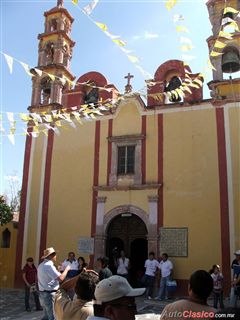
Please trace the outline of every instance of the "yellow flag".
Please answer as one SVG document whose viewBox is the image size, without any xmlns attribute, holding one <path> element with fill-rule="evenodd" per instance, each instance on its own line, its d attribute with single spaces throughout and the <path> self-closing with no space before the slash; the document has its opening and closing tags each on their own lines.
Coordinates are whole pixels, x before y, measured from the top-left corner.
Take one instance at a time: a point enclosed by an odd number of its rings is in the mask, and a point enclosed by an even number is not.
<svg viewBox="0 0 240 320">
<path fill-rule="evenodd" d="M 106 24 L 101 23 L 99 22 L 95 22 L 95 23 L 101 30 L 106 31 L 107 31 L 108 28 L 107 28 Z"/>
<path fill-rule="evenodd" d="M 193 46 L 191 45 L 184 45 L 180 46 L 181 51 L 185 51 L 185 52 L 193 49 Z"/>
<path fill-rule="evenodd" d="M 128 58 L 131 62 L 136 63 L 134 62 L 139 62 L 139 61 L 138 57 L 130 55 L 127 55 Z"/>
<path fill-rule="evenodd" d="M 27 114 L 21 113 L 19 114 L 20 118 L 24 121 L 28 121 L 31 120 L 31 116 L 30 118 Z"/>
<path fill-rule="evenodd" d="M 220 48 L 221 49 L 225 47 L 226 45 L 226 44 L 221 42 L 217 40 L 214 45 L 215 48 Z"/>
<path fill-rule="evenodd" d="M 78 0 L 72 0 L 72 2 L 75 6 L 76 5 L 78 4 Z"/>
<path fill-rule="evenodd" d="M 188 31 L 187 27 L 178 25 L 177 27 L 176 25 L 176 31 L 179 32 L 184 32 L 189 33 L 189 29 Z"/>
<path fill-rule="evenodd" d="M 210 54 L 210 56 L 215 57 L 222 55 L 223 53 L 218 52 L 214 51 L 213 50 Z"/>
<path fill-rule="evenodd" d="M 228 32 L 220 31 L 219 33 L 219 37 L 221 37 L 231 40 L 232 38 L 232 34 Z"/>
<path fill-rule="evenodd" d="M 213 70 L 217 70 L 216 69 L 212 64 L 210 59 L 208 59 L 207 64 L 208 62 L 208 67 Z"/>
<path fill-rule="evenodd" d="M 118 39 L 113 39 L 111 40 L 117 44 L 117 45 L 121 46 L 121 47 L 126 45 L 126 42 L 122 40 Z"/>
<path fill-rule="evenodd" d="M 203 81 L 201 81 L 201 80 L 197 78 L 193 80 L 194 82 L 199 84 L 201 87 L 203 85 Z"/>
<path fill-rule="evenodd" d="M 182 88 L 183 91 L 188 91 L 191 95 L 192 93 L 192 92 L 188 86 L 189 85 L 183 85 Z"/>
<path fill-rule="evenodd" d="M 60 128 L 61 124 L 61 122 L 62 121 L 59 120 L 55 121 L 56 126 L 59 126 Z"/>
<path fill-rule="evenodd" d="M 167 0 L 166 4 L 165 4 L 167 9 L 170 10 L 175 6 L 178 1 L 179 0 Z"/>
<path fill-rule="evenodd" d="M 236 30 L 234 31 L 237 31 L 239 32 L 239 28 L 237 22 L 236 21 L 232 21 L 232 22 L 228 24 L 228 27 L 232 27 Z"/>
<path fill-rule="evenodd" d="M 55 76 L 51 74 L 47 73 L 47 74 L 53 82 L 54 80 L 55 82 Z"/>
<path fill-rule="evenodd" d="M 234 13 L 239 13 L 239 11 L 231 7 L 226 7 L 224 10 L 224 14 L 229 13 L 227 12 Z"/>
</svg>

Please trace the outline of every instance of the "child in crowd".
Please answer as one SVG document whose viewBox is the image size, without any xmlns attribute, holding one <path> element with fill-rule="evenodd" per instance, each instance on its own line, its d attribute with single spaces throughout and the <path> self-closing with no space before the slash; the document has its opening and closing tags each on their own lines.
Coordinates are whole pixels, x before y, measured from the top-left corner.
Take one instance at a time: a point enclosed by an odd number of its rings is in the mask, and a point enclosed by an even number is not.
<svg viewBox="0 0 240 320">
<path fill-rule="evenodd" d="M 223 281 L 224 277 L 223 276 L 221 272 L 220 274 L 220 266 L 218 265 L 213 265 L 212 270 L 211 268 L 210 273 L 213 279 L 213 290 L 214 304 L 214 308 L 216 308 L 217 310 L 218 303 L 219 301 L 220 308 L 223 309 L 224 309 L 223 298 Z"/>
</svg>

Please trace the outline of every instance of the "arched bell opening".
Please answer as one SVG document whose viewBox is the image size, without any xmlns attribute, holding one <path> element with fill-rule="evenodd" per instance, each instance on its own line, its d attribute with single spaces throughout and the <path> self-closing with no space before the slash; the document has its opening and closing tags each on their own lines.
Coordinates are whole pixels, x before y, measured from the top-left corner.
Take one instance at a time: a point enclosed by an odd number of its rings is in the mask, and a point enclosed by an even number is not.
<svg viewBox="0 0 240 320">
<path fill-rule="evenodd" d="M 240 73 L 239 74 L 240 68 L 240 56 L 239 52 L 236 47 L 230 46 L 229 46 L 225 48 L 225 49 L 222 56 L 222 72 L 226 74 L 229 74 L 231 78 L 233 73 L 234 73 L 234 78 L 235 78 L 239 77 Z M 225 79 L 227 77 L 226 75 Z"/>
</svg>

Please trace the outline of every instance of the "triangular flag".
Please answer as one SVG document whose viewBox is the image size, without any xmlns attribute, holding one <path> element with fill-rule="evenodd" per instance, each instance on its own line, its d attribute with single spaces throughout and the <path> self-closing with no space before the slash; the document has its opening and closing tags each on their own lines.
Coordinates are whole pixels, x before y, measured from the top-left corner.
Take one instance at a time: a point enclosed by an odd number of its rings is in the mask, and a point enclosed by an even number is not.
<svg viewBox="0 0 240 320">
<path fill-rule="evenodd" d="M 178 0 L 167 0 L 166 4 L 165 5 L 168 10 L 171 10 L 176 4 Z"/>
<path fill-rule="evenodd" d="M 175 14 L 173 17 L 173 20 L 174 22 L 183 21 L 184 19 L 183 15 L 179 14 Z"/>
<path fill-rule="evenodd" d="M 211 70 L 215 70 L 216 72 L 216 69 L 212 64 L 210 59 L 208 59 L 207 64 L 208 62 L 208 66 Z"/>
<path fill-rule="evenodd" d="M 185 52 L 188 51 L 192 50 L 194 47 L 191 45 L 182 45 L 181 47 L 180 45 L 180 50 Z"/>
<path fill-rule="evenodd" d="M 100 0 L 93 0 L 93 1 L 82 9 L 82 10 L 85 14 L 89 15 L 91 14 L 93 10 L 96 6 L 99 1 Z"/>
<path fill-rule="evenodd" d="M 203 81 L 199 80 L 201 79 L 196 78 L 192 81 L 196 83 L 198 83 L 201 87 L 203 85 Z"/>
<path fill-rule="evenodd" d="M 212 57 L 216 57 L 222 55 L 223 53 L 212 51 L 211 50 L 210 56 Z"/>
<path fill-rule="evenodd" d="M 61 124 L 61 122 L 62 121 L 59 120 L 55 121 L 56 126 L 59 126 L 60 128 Z"/>
<path fill-rule="evenodd" d="M 236 21 L 233 21 L 226 26 L 228 27 L 232 27 L 236 30 L 235 31 L 239 32 L 239 28 L 238 25 Z"/>
<path fill-rule="evenodd" d="M 111 38 L 111 39 L 115 39 L 121 37 L 119 36 L 113 35 L 107 31 L 105 30 L 104 29 L 105 34 Z"/>
<path fill-rule="evenodd" d="M 56 127 L 53 128 L 54 133 L 56 133 L 59 137 L 60 133 L 60 130 Z"/>
<path fill-rule="evenodd" d="M 51 74 L 47 73 L 47 74 L 53 82 L 54 80 L 55 82 L 55 76 Z"/>
<path fill-rule="evenodd" d="M 113 39 L 111 40 L 117 44 L 117 45 L 121 47 L 126 45 L 126 42 L 122 40 L 118 39 Z"/>
<path fill-rule="evenodd" d="M 13 134 L 11 134 L 7 135 L 7 136 L 12 144 L 15 145 L 15 141 L 14 136 Z"/>
<path fill-rule="evenodd" d="M 29 115 L 22 113 L 19 114 L 19 115 L 22 120 L 25 121 L 30 121 L 31 120 L 31 116 L 30 118 Z"/>
<path fill-rule="evenodd" d="M 75 6 L 76 5 L 78 4 L 78 0 L 72 0 L 72 2 Z"/>
<path fill-rule="evenodd" d="M 130 55 L 127 55 L 128 59 L 132 62 L 134 63 L 139 62 L 139 61 L 138 57 Z"/>
<path fill-rule="evenodd" d="M 106 31 L 107 31 L 108 28 L 107 28 L 106 24 L 98 22 L 95 22 L 95 23 L 101 30 Z"/>
<path fill-rule="evenodd" d="M 227 32 L 221 31 L 219 33 L 219 37 L 221 37 L 231 40 L 232 38 L 232 34 Z"/>
<path fill-rule="evenodd" d="M 180 43 L 186 43 L 190 45 L 192 45 L 192 40 L 186 37 L 180 37 Z"/>
<path fill-rule="evenodd" d="M 35 71 L 38 75 L 39 76 L 41 77 L 43 72 L 39 69 L 38 68 L 34 68 Z"/>
<path fill-rule="evenodd" d="M 225 47 L 226 45 L 226 44 L 221 42 L 217 40 L 214 45 L 215 48 L 220 48 L 221 49 Z"/>
<path fill-rule="evenodd" d="M 14 116 L 13 112 L 7 112 L 6 115 L 7 113 L 7 117 L 10 122 L 14 122 L 15 120 L 14 121 Z"/>
<path fill-rule="evenodd" d="M 22 62 L 19 63 L 23 66 L 23 67 L 25 71 L 28 75 L 32 77 L 33 75 L 30 71 L 30 69 L 28 65 Z"/>
<path fill-rule="evenodd" d="M 184 60 L 188 60 L 186 61 L 190 60 L 189 61 L 197 58 L 196 57 L 196 56 L 189 55 L 185 54 L 182 54 L 182 59 Z"/>
<path fill-rule="evenodd" d="M 226 7 L 224 10 L 224 14 L 229 13 L 227 12 L 234 13 L 239 13 L 239 11 L 234 8 L 230 7 Z"/>
<path fill-rule="evenodd" d="M 177 27 L 176 25 L 176 31 L 179 32 L 184 32 L 189 33 L 189 31 L 187 27 L 178 25 Z"/>
<path fill-rule="evenodd" d="M 9 68 L 10 74 L 12 74 L 13 70 L 13 57 L 10 56 L 4 53 L 3 54 L 6 60 L 7 64 Z"/>
</svg>

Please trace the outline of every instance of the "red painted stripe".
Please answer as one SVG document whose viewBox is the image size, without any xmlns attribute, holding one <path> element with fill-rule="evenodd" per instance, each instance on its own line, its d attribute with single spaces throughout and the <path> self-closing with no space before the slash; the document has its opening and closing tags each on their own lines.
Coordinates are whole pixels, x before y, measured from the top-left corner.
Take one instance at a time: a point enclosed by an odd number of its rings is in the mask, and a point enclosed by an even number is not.
<svg viewBox="0 0 240 320">
<path fill-rule="evenodd" d="M 100 121 L 96 121 L 95 133 L 95 137 L 94 156 L 94 169 L 93 182 L 93 186 L 97 186 L 98 185 L 99 177 L 99 161 L 100 141 Z M 96 221 L 97 201 L 98 192 L 93 190 L 92 200 L 92 212 L 91 231 L 91 237 L 95 237 L 96 227 Z M 93 267 L 94 257 L 93 255 L 90 255 L 90 267 Z"/>
<path fill-rule="evenodd" d="M 27 193 L 29 173 L 29 169 L 31 152 L 32 140 L 32 136 L 30 135 L 26 137 L 25 150 L 24 160 L 23 173 L 22 187 L 21 192 L 21 199 L 19 219 L 17 239 L 16 251 L 15 272 L 14 287 L 23 287 L 21 267 L 22 267 L 23 244 L 24 232 L 25 217 L 26 209 Z M 30 128 L 28 131 L 31 132 Z"/>
<path fill-rule="evenodd" d="M 163 114 L 159 114 L 158 117 L 158 183 L 163 183 Z M 158 229 L 163 226 L 163 187 L 160 187 L 158 191 Z"/>
<path fill-rule="evenodd" d="M 145 184 L 146 182 L 146 139 L 145 137 L 142 141 L 142 160 L 142 184 Z M 142 126 L 141 130 L 142 134 L 146 137 L 146 115 L 142 116 Z"/>
<path fill-rule="evenodd" d="M 107 168 L 107 185 L 109 185 L 109 182 L 111 170 L 112 153 L 112 144 L 109 140 L 108 142 L 108 151 Z M 113 121 L 111 118 L 108 122 L 108 137 L 112 137 L 113 125 Z"/>
<path fill-rule="evenodd" d="M 218 158 L 219 178 L 220 200 L 221 227 L 221 240 L 222 262 L 222 269 L 225 279 L 226 286 L 231 283 L 231 275 L 229 266 L 230 262 L 230 246 L 229 223 L 229 217 L 228 194 L 227 167 L 226 146 L 225 134 L 224 119 L 224 112 L 223 108 L 217 108 L 216 111 L 217 135 L 218 151 Z"/>
<path fill-rule="evenodd" d="M 50 183 L 51 173 L 51 168 L 52 156 L 54 137 L 54 132 L 53 130 L 49 130 L 48 135 L 48 139 L 46 157 L 45 173 L 44 182 L 43 200 L 42 211 L 41 233 L 40 244 L 39 256 L 39 260 L 40 260 L 44 250 L 45 248 L 46 250 L 47 238 L 48 214 L 49 202 Z"/>
</svg>

